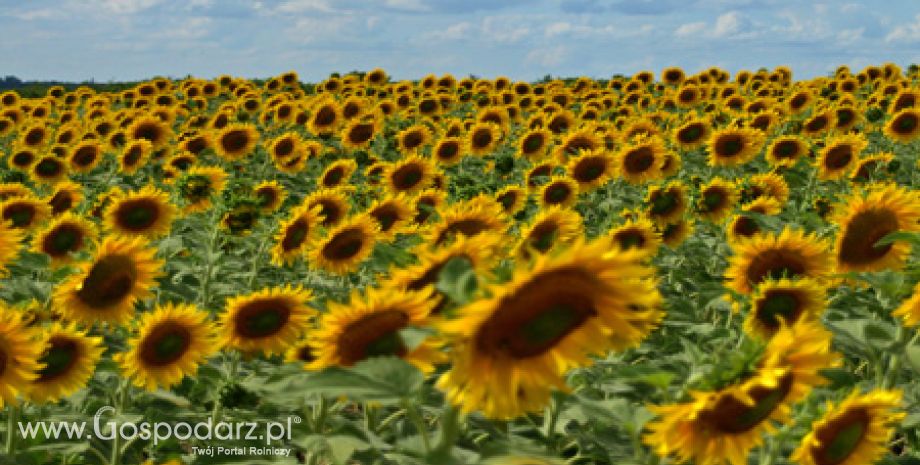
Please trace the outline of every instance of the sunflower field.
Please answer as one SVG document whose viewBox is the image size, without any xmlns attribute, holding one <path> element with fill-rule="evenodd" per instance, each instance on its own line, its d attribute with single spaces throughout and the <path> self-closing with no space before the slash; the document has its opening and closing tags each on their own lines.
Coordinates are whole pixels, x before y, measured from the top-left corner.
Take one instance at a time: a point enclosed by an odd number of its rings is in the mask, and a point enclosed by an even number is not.
<svg viewBox="0 0 920 465">
<path fill-rule="evenodd" d="M 780 465 L 920 464 L 920 68 L 888 64 L 797 81 L 788 67 L 731 74 L 716 67 L 692 75 L 677 67 L 602 80 L 584 78 L 535 82 L 430 75 L 418 81 L 393 81 L 382 68 L 305 85 L 293 71 L 261 82 L 223 75 L 213 80 L 156 78 L 117 92 L 50 87 L 40 99 L 0 92 L 0 464 L 72 464 L 551 465 Z M 239 425 L 279 427 L 285 434 L 180 435 L 180 424 Z M 103 427 L 73 436 L 31 426 L 94 423 Z M 143 435 L 144 423 L 168 426 L 173 434 Z"/>
</svg>

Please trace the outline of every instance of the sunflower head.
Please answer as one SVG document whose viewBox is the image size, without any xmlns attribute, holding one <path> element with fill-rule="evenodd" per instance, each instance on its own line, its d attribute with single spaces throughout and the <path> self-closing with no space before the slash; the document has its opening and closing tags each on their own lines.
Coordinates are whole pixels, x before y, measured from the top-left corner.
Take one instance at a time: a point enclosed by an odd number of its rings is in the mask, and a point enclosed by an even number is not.
<svg viewBox="0 0 920 465">
<path fill-rule="evenodd" d="M 71 324 L 56 323 L 42 333 L 42 351 L 38 361 L 43 366 L 37 373 L 37 377 L 28 385 L 27 396 L 32 402 L 53 402 L 67 397 L 84 386 L 92 376 L 103 352 L 102 338 L 88 335 Z"/>
<path fill-rule="evenodd" d="M 328 232 L 324 240 L 316 242 L 310 252 L 311 263 L 317 268 L 340 274 L 344 274 L 354 270 L 370 255 L 374 248 L 379 234 L 379 227 L 373 218 L 368 215 L 358 215 L 343 222 Z"/>
<path fill-rule="evenodd" d="M 797 279 L 802 278 L 825 279 L 831 270 L 831 259 L 826 243 L 814 235 L 786 228 L 780 234 L 768 233 L 758 233 L 749 238 L 742 238 L 733 244 L 734 253 L 726 274 L 731 289 L 742 294 L 751 294 L 756 286 L 769 279 L 777 280 L 782 278 Z"/>
<path fill-rule="evenodd" d="M 310 319 L 317 312 L 307 305 L 312 296 L 310 291 L 297 287 L 284 286 L 264 289 L 254 293 L 234 297 L 227 300 L 226 309 L 220 320 L 223 343 L 227 346 L 246 352 L 263 352 L 267 354 L 281 354 L 304 334 L 309 326 Z"/>
<path fill-rule="evenodd" d="M 216 132 L 214 136 L 215 151 L 218 155 L 227 160 L 233 161 L 241 159 L 250 154 L 257 144 L 259 140 L 259 133 L 255 126 L 247 124 L 237 123 L 230 124 Z"/>
<path fill-rule="evenodd" d="M 615 156 L 615 164 L 620 175 L 630 183 L 637 184 L 656 179 L 662 175 L 661 170 L 664 165 L 666 149 L 661 139 L 656 137 L 640 136 L 621 148 Z"/>
<path fill-rule="evenodd" d="M 793 326 L 800 321 L 817 321 L 826 304 L 825 297 L 826 289 L 815 281 L 808 279 L 793 280 L 786 278 L 782 278 L 778 280 L 769 279 L 756 286 L 752 299 L 751 309 L 744 324 L 745 331 L 749 334 L 768 339 L 778 332 L 784 325 Z"/>
<path fill-rule="evenodd" d="M 93 244 L 96 238 L 96 229 L 93 223 L 70 212 L 67 212 L 55 218 L 41 231 L 33 238 L 33 251 L 47 255 L 50 258 L 53 266 L 70 263 L 73 259 L 75 254 L 87 249 Z"/>
<path fill-rule="evenodd" d="M 178 209 L 171 203 L 166 193 L 151 186 L 146 186 L 140 190 L 132 192 L 123 192 L 113 197 L 105 212 L 106 225 L 109 230 L 130 236 L 137 235 L 149 238 L 157 238 L 169 233 L 174 218 Z"/>
<path fill-rule="evenodd" d="M 41 346 L 35 344 L 31 328 L 27 327 L 20 312 L 3 306 L 0 310 L 0 406 L 7 404 L 15 405 L 18 401 L 18 394 L 28 390 L 30 383 L 38 377 L 37 372 L 45 366 L 39 361 L 41 353 Z"/>
<path fill-rule="evenodd" d="M 724 128 L 714 132 L 708 142 L 709 162 L 711 166 L 734 166 L 746 163 L 758 155 L 764 143 L 764 135 L 761 131 L 750 128 Z"/>
</svg>

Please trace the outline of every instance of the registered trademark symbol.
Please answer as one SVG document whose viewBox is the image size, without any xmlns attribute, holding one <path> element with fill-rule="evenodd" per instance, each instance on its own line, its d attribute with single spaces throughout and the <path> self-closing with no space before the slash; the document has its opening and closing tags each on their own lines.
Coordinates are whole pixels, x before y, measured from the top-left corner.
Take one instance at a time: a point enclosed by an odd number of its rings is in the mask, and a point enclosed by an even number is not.
<svg viewBox="0 0 920 465">
<path fill-rule="evenodd" d="M 302 420 L 301 419 L 299 416 L 293 416 L 292 419 L 293 423 L 298 424 L 300 424 Z"/>
</svg>

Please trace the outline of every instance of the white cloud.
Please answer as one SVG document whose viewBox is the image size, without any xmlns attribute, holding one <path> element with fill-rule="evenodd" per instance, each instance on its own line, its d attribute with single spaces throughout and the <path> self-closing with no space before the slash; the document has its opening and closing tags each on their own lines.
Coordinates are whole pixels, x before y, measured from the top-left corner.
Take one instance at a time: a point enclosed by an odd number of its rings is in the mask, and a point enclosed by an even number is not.
<svg viewBox="0 0 920 465">
<path fill-rule="evenodd" d="M 472 24 L 468 22 L 461 22 L 449 26 L 442 30 L 431 31 L 422 35 L 426 40 L 445 41 L 455 41 L 467 38 L 474 28 Z"/>
<path fill-rule="evenodd" d="M 714 37 L 726 37 L 737 34 L 742 29 L 742 18 L 738 12 L 729 12 L 719 16 L 715 23 L 715 27 L 712 33 Z"/>
<path fill-rule="evenodd" d="M 547 25 L 544 29 L 544 35 L 549 38 L 566 35 L 587 37 L 588 36 L 623 37 L 633 37 L 642 35 L 646 35 L 654 30 L 653 26 L 649 24 L 642 25 L 636 28 L 619 27 L 612 24 L 608 24 L 601 26 L 595 26 L 587 24 L 574 24 L 564 21 L 559 21 Z"/>
<path fill-rule="evenodd" d="M 328 0 L 290 0 L 280 4 L 277 8 L 277 11 L 281 13 L 297 13 L 309 11 L 328 13 L 332 13 L 336 11 L 330 4 Z"/>
<path fill-rule="evenodd" d="M 544 67 L 554 67 L 560 65 L 565 59 L 569 51 L 562 45 L 546 49 L 534 49 L 529 52 L 526 57 L 526 63 L 535 64 Z"/>
<path fill-rule="evenodd" d="M 356 24 L 355 18 L 341 16 L 339 17 L 313 18 L 301 18 L 297 19 L 293 27 L 288 30 L 288 36 L 294 41 L 303 44 L 318 42 L 332 38 L 340 37 L 340 34 L 347 29 L 352 29 Z"/>
<path fill-rule="evenodd" d="M 491 41 L 501 43 L 514 43 L 519 41 L 525 37 L 530 33 L 530 29 L 524 25 L 517 25 L 509 24 L 508 18 L 494 16 L 490 16 L 483 19 L 481 31 L 484 37 Z"/>
<path fill-rule="evenodd" d="M 675 30 L 675 35 L 681 37 L 686 37 L 698 35 L 704 31 L 707 27 L 707 24 L 704 22 L 695 22 L 682 25 Z"/>
<path fill-rule="evenodd" d="M 845 29 L 838 32 L 836 36 L 837 42 L 845 44 L 854 43 L 863 39 L 864 37 L 865 27 L 858 27 L 860 28 L 849 29 Z"/>
<path fill-rule="evenodd" d="M 150 8 L 160 3 L 163 0 L 98 0 L 86 3 L 94 3 L 103 9 L 110 13 L 118 15 L 131 15 Z"/>
<path fill-rule="evenodd" d="M 27 21 L 57 19 L 66 17 L 62 11 L 49 8 L 40 8 L 42 9 L 31 10 L 15 13 L 12 15 L 21 21 Z"/>
<path fill-rule="evenodd" d="M 385 0 L 384 4 L 386 7 L 403 10 L 419 12 L 430 11 L 430 7 L 421 0 Z"/>
<path fill-rule="evenodd" d="M 914 17 L 914 22 L 909 24 L 903 24 L 896 27 L 885 37 L 885 42 L 913 42 L 920 41 L 920 14 Z"/>
</svg>

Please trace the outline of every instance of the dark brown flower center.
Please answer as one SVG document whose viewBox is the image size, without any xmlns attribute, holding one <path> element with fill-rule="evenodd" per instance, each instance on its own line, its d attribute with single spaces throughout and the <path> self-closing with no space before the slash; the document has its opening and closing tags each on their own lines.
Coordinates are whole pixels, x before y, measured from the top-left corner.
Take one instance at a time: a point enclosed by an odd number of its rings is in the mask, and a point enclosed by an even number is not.
<svg viewBox="0 0 920 465">
<path fill-rule="evenodd" d="M 240 129 L 233 129 L 224 134 L 220 139 L 221 146 L 227 153 L 235 153 L 245 149 L 250 142 L 250 135 L 246 130 Z"/>
<path fill-rule="evenodd" d="M 342 261 L 347 260 L 355 256 L 364 247 L 365 243 L 368 239 L 363 230 L 357 227 L 345 229 L 336 234 L 322 249 L 322 255 L 328 259 L 334 261 Z"/>
<path fill-rule="evenodd" d="M 640 146 L 629 151 L 624 158 L 624 167 L 628 173 L 635 174 L 644 172 L 652 167 L 655 161 L 655 154 L 652 148 L 645 146 Z"/>
<path fill-rule="evenodd" d="M 38 376 L 37 383 L 44 383 L 53 381 L 68 374 L 78 363 L 80 356 L 80 347 L 78 343 L 67 337 L 56 336 L 49 339 L 48 346 L 39 361 L 44 367 L 38 371 Z"/>
<path fill-rule="evenodd" d="M 296 249 L 302 245 L 307 237 L 309 232 L 309 226 L 306 220 L 301 218 L 290 224 L 286 229 L 281 244 L 283 251 L 291 251 Z"/>
<path fill-rule="evenodd" d="M 776 387 L 771 388 L 760 386 L 751 389 L 748 393 L 754 401 L 754 405 L 748 405 L 729 395 L 722 396 L 712 408 L 701 413 L 699 420 L 712 429 L 723 434 L 741 434 L 751 430 L 767 419 L 789 394 L 793 385 L 793 377 L 790 373 L 781 378 Z"/>
<path fill-rule="evenodd" d="M 115 213 L 115 220 L 120 227 L 133 232 L 142 232 L 146 231 L 157 222 L 161 215 L 160 204 L 154 199 L 141 198 L 141 199 L 130 200 L 121 202 L 116 208 Z"/>
<path fill-rule="evenodd" d="M 850 410 L 814 434 L 822 446 L 812 449 L 811 453 L 816 465 L 837 465 L 846 461 L 859 445 L 865 436 L 870 425 L 870 415 L 863 407 Z"/>
<path fill-rule="evenodd" d="M 278 297 L 266 297 L 249 302 L 242 307 L 234 318 L 234 326 L 235 332 L 245 339 L 258 339 L 273 336 L 282 330 L 288 322 L 292 314 L 291 302 L 284 298 Z"/>
<path fill-rule="evenodd" d="M 192 336 L 189 330 L 182 325 L 171 321 L 166 321 L 159 324 L 144 337 L 139 347 L 139 357 L 146 365 L 156 367 L 167 366 L 176 362 L 186 354 L 192 342 Z"/>
<path fill-rule="evenodd" d="M 893 244 L 881 246 L 874 245 L 883 237 L 899 229 L 899 223 L 896 215 L 888 209 L 874 209 L 859 213 L 847 224 L 842 232 L 843 237 L 838 255 L 838 260 L 846 264 L 859 265 L 865 265 L 870 264 L 886 256 L 892 248 Z"/>
<path fill-rule="evenodd" d="M 404 312 L 397 310 L 383 310 L 365 316 L 349 324 L 340 335 L 337 342 L 337 351 L 342 365 L 350 366 L 369 357 L 393 355 L 401 357 L 407 353 L 408 349 L 399 333 L 409 322 L 409 318 Z"/>
<path fill-rule="evenodd" d="M 45 237 L 42 243 L 42 251 L 52 257 L 60 257 L 79 250 L 83 247 L 84 233 L 82 229 L 77 225 L 64 223 L 53 230 Z"/>
<path fill-rule="evenodd" d="M 121 303 L 125 298 L 129 296 L 134 287 L 137 276 L 137 272 L 134 261 L 130 257 L 121 255 L 111 255 L 102 258 L 93 265 L 90 269 L 76 293 L 77 297 L 86 305 L 94 309 L 104 309 Z"/>
<path fill-rule="evenodd" d="M 752 259 L 746 271 L 746 277 L 750 285 L 754 286 L 768 279 L 778 280 L 782 278 L 798 278 L 805 274 L 807 268 L 800 253 L 796 250 L 780 249 L 769 249 L 761 252 Z"/>
</svg>

